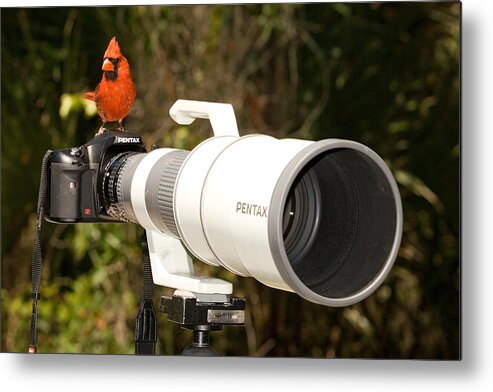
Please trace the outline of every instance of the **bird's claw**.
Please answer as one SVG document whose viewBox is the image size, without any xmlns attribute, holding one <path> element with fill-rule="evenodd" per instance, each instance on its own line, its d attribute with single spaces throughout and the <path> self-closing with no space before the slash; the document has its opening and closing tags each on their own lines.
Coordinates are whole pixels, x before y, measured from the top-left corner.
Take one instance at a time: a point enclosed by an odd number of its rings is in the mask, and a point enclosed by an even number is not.
<svg viewBox="0 0 493 392">
<path fill-rule="evenodd" d="M 99 129 L 99 130 L 95 135 L 95 137 L 99 136 L 108 130 L 103 126 L 102 125 Z"/>
</svg>

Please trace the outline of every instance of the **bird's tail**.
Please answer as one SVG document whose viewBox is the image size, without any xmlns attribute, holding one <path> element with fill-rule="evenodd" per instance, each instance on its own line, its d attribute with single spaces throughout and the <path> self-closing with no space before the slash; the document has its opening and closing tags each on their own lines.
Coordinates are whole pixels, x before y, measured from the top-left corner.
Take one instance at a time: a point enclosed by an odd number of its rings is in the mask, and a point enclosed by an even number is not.
<svg viewBox="0 0 493 392">
<path fill-rule="evenodd" d="M 84 93 L 84 98 L 88 100 L 95 101 L 95 92 L 88 92 Z"/>
</svg>

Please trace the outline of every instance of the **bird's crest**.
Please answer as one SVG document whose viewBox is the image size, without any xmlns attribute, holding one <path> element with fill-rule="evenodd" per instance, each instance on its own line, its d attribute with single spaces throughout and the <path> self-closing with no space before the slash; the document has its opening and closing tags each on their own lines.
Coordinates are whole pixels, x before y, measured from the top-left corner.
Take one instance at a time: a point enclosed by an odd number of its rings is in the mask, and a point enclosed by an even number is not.
<svg viewBox="0 0 493 392">
<path fill-rule="evenodd" d="M 117 58 L 121 56 L 121 53 L 119 45 L 116 39 L 116 37 L 113 37 L 110 42 L 104 54 L 104 58 Z"/>
</svg>

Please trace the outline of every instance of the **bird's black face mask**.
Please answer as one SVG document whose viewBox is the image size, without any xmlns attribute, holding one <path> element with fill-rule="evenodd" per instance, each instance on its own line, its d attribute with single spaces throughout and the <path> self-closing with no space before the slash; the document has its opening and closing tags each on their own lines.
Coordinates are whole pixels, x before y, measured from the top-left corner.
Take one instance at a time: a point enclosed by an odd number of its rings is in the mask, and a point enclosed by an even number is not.
<svg viewBox="0 0 493 392">
<path fill-rule="evenodd" d="M 112 58 L 108 58 L 108 59 L 113 65 L 113 71 L 104 71 L 104 76 L 107 81 L 115 81 L 118 77 L 118 73 L 119 59 Z"/>
</svg>

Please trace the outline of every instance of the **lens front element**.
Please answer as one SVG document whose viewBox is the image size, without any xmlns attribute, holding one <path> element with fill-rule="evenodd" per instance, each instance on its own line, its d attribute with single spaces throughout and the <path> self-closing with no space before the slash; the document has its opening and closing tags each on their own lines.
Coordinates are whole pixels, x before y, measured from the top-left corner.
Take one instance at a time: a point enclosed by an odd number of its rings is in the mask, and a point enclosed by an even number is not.
<svg viewBox="0 0 493 392">
<path fill-rule="evenodd" d="M 310 248 L 317 234 L 319 222 L 320 222 L 321 200 L 320 189 L 316 178 L 313 172 L 309 171 L 304 171 L 297 176 L 289 192 L 284 209 L 283 218 L 283 235 L 285 250 L 292 265 L 296 265 L 299 260 L 301 260 Z"/>
</svg>

